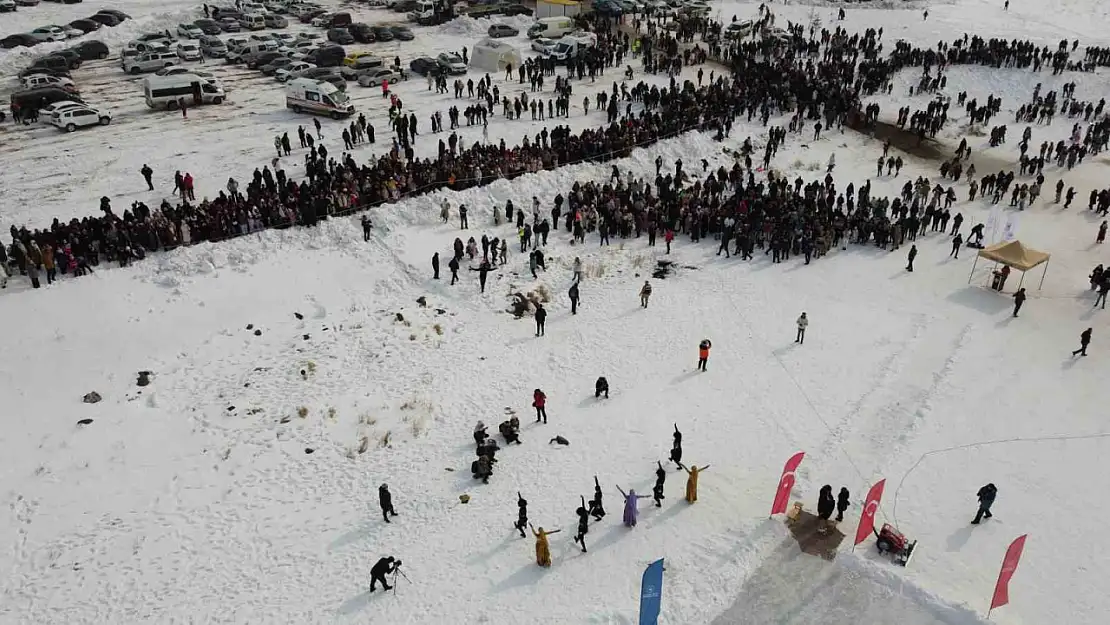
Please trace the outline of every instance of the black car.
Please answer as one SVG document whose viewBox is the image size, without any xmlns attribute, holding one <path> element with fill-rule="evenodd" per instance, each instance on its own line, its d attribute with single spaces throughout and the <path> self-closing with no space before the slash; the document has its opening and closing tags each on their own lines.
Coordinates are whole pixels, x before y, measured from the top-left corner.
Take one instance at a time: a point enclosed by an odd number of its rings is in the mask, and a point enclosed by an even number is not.
<svg viewBox="0 0 1110 625">
<path fill-rule="evenodd" d="M 382 26 L 373 26 L 372 29 L 378 41 L 391 41 L 394 39 L 394 35 L 388 27 Z"/>
<path fill-rule="evenodd" d="M 109 49 L 107 45 L 100 41 L 93 40 L 80 43 L 68 49 L 77 53 L 82 60 L 103 59 L 109 57 Z"/>
<path fill-rule="evenodd" d="M 121 11 L 116 10 L 112 9 L 102 9 L 97 12 L 103 14 L 109 14 L 114 16 L 118 18 L 122 21 L 127 21 L 125 20 L 131 19 L 131 16 Z"/>
<path fill-rule="evenodd" d="M 76 51 L 72 49 L 64 49 L 49 53 L 52 56 L 60 56 L 65 58 L 68 65 L 68 69 L 75 69 L 79 68 L 83 60 L 80 54 Z"/>
<path fill-rule="evenodd" d="M 362 23 L 352 23 L 347 29 L 357 43 L 373 43 L 377 40 L 372 28 L 368 24 Z"/>
<path fill-rule="evenodd" d="M 411 71 L 416 74 L 423 75 L 438 75 L 441 71 L 440 67 L 436 59 L 429 57 L 420 57 L 411 61 L 409 66 Z"/>
<path fill-rule="evenodd" d="M 332 42 L 343 45 L 347 45 L 355 43 L 355 39 L 346 28 L 332 28 L 327 31 L 327 39 Z"/>
<path fill-rule="evenodd" d="M 113 15 L 104 13 L 98 13 L 88 17 L 87 19 L 97 22 L 104 26 L 113 27 L 121 23 L 123 21 Z"/>
<path fill-rule="evenodd" d="M 103 26 L 98 22 L 88 19 L 77 19 L 67 25 L 71 27 L 80 30 L 86 34 L 100 29 Z"/>
<path fill-rule="evenodd" d="M 201 18 L 193 22 L 193 25 L 200 29 L 205 35 L 217 35 L 221 33 L 222 29 L 218 23 L 214 20 L 206 18 Z"/>
<path fill-rule="evenodd" d="M 304 61 L 315 64 L 318 68 L 336 67 L 340 66 L 346 55 L 345 50 L 340 46 L 333 45 L 325 47 L 319 48 L 309 51 Z"/>
<path fill-rule="evenodd" d="M 312 22 L 312 20 L 321 15 L 327 13 L 327 10 L 322 8 L 318 8 L 301 14 L 299 18 L 301 22 L 307 24 Z M 222 11 L 221 14 L 222 17 Z"/>
<path fill-rule="evenodd" d="M 14 34 L 0 40 L 0 48 L 7 49 L 15 48 L 21 46 L 32 47 L 42 42 L 37 38 L 28 34 Z"/>
<path fill-rule="evenodd" d="M 13 111 L 20 109 L 28 110 L 32 109 L 37 110 L 55 102 L 64 101 L 84 102 L 78 94 L 56 87 L 41 87 L 13 93 L 10 97 L 10 104 Z"/>
<path fill-rule="evenodd" d="M 509 4 L 502 7 L 500 11 L 501 14 L 507 16 L 513 16 L 520 15 L 529 16 L 533 15 L 533 10 L 530 8 L 522 4 Z"/>
<path fill-rule="evenodd" d="M 27 69 L 40 68 L 55 69 L 67 71 L 79 68 L 81 63 L 79 59 L 58 54 L 52 54 L 34 59 Z"/>
<path fill-rule="evenodd" d="M 264 75 L 271 76 L 275 74 L 277 70 L 285 68 L 293 64 L 294 62 L 291 58 L 280 56 L 279 57 L 264 65 L 259 68 Z"/>
<path fill-rule="evenodd" d="M 60 1 L 64 4 L 72 4 L 79 3 L 83 0 L 62 0 Z"/>
<path fill-rule="evenodd" d="M 411 29 L 406 26 L 398 25 L 390 27 L 390 31 L 394 38 L 400 41 L 411 41 L 415 38 Z"/>
<path fill-rule="evenodd" d="M 252 55 L 244 61 L 249 69 L 258 69 L 276 59 L 283 56 L 280 52 L 274 51 L 265 51 Z"/>
<path fill-rule="evenodd" d="M 33 64 L 19 72 L 18 77 L 22 78 L 26 76 L 37 74 L 42 74 L 51 75 L 59 77 L 70 77 L 69 70 L 65 67 L 64 63 L 59 63 L 54 65 L 37 65 Z"/>
</svg>

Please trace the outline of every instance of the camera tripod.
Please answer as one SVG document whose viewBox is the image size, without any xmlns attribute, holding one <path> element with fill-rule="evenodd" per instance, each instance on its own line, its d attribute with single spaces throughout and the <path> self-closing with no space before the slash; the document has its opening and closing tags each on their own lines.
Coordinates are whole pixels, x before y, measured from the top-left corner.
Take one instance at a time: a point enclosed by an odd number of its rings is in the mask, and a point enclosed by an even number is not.
<svg viewBox="0 0 1110 625">
<path fill-rule="evenodd" d="M 398 574 L 408 582 L 411 583 L 411 580 L 401 571 L 399 566 L 394 569 L 393 574 L 393 584 L 392 589 L 394 594 L 396 594 L 397 582 Z"/>
</svg>

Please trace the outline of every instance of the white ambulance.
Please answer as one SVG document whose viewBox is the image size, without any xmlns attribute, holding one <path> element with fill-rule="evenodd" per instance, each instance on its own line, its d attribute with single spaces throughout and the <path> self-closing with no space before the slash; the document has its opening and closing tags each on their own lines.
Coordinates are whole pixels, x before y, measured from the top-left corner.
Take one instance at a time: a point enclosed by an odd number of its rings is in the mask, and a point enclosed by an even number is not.
<svg viewBox="0 0 1110 625">
<path fill-rule="evenodd" d="M 326 115 L 334 119 L 340 119 L 354 114 L 355 108 L 347 94 L 332 84 L 326 81 L 306 78 L 296 78 L 288 82 L 286 86 L 286 106 L 297 113 L 308 113 Z"/>
</svg>

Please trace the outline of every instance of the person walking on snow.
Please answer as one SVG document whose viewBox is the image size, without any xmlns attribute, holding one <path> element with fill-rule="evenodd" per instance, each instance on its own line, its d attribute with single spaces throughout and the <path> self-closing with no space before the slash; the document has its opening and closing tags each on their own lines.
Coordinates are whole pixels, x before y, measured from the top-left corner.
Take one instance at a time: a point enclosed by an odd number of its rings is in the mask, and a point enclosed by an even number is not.
<svg viewBox="0 0 1110 625">
<path fill-rule="evenodd" d="M 1081 346 L 1079 349 L 1072 351 L 1072 356 L 1080 355 L 1085 356 L 1087 355 L 1086 351 L 1091 339 L 1092 332 L 1092 328 L 1088 328 L 1082 332 L 1080 337 L 1081 341 Z"/>
<path fill-rule="evenodd" d="M 1013 295 L 1014 303 L 1014 307 L 1012 317 L 1018 317 L 1018 314 L 1023 304 L 1026 299 L 1026 292 L 1025 288 L 1021 288 Z"/>
<path fill-rule="evenodd" d="M 389 516 L 397 516 L 397 514 L 394 510 L 391 497 L 387 484 L 383 483 L 379 488 L 379 503 L 385 522 L 390 523 Z"/>
<path fill-rule="evenodd" d="M 545 425 L 547 422 L 547 417 L 545 408 L 546 404 L 546 395 L 542 390 L 538 388 L 534 390 L 533 399 L 533 407 L 535 408 L 537 416 L 536 423 L 542 421 Z"/>
<path fill-rule="evenodd" d="M 686 471 L 688 475 L 685 494 L 685 500 L 691 504 L 697 502 L 698 484 L 698 479 L 700 472 L 708 469 L 710 465 L 706 465 L 700 468 L 695 465 L 688 468 L 680 464 L 680 467 Z"/>
<path fill-rule="evenodd" d="M 432 258 L 432 266 L 434 274 L 433 279 L 437 280 L 441 277 L 439 276 L 440 270 L 440 264 L 439 253 L 435 252 Z"/>
<path fill-rule="evenodd" d="M 837 515 L 836 520 L 838 523 L 842 521 L 844 512 L 850 505 L 850 500 L 849 502 L 850 495 L 848 490 L 846 487 L 842 487 L 839 492 L 836 504 Z"/>
<path fill-rule="evenodd" d="M 703 339 L 699 344 L 699 352 L 698 369 L 702 371 L 706 371 L 707 362 L 711 346 L 711 341 L 708 339 Z"/>
<path fill-rule="evenodd" d="M 571 309 L 572 315 L 576 315 L 580 298 L 578 282 L 574 282 L 568 291 L 568 296 L 571 303 Z"/>
<path fill-rule="evenodd" d="M 154 191 L 154 187 L 152 183 L 152 177 L 153 171 L 148 164 L 144 164 L 140 171 L 145 181 L 148 186 L 148 191 Z"/>
<path fill-rule="evenodd" d="M 908 263 L 906 269 L 907 272 L 913 272 L 913 262 L 916 257 L 918 252 L 915 244 L 912 244 L 908 254 Z"/>
<path fill-rule="evenodd" d="M 808 319 L 806 314 L 804 311 L 796 321 L 797 327 L 797 333 L 795 343 L 804 344 L 805 331 L 808 326 Z"/>
<path fill-rule="evenodd" d="M 638 511 L 638 500 L 647 497 L 646 495 L 637 495 L 632 488 L 627 493 L 621 489 L 618 484 L 617 488 L 621 493 L 625 500 L 623 518 L 623 524 L 627 527 L 633 528 L 637 525 Z"/>
<path fill-rule="evenodd" d="M 641 304 L 642 307 L 646 309 L 648 306 L 649 299 L 652 293 L 652 288 L 649 281 L 646 280 L 639 293 Z"/>
<path fill-rule="evenodd" d="M 997 494 L 997 488 L 992 482 L 980 488 L 977 493 L 979 505 L 976 515 L 971 524 L 979 524 L 984 517 L 988 519 L 993 518 L 990 509 L 994 502 Z"/>
</svg>

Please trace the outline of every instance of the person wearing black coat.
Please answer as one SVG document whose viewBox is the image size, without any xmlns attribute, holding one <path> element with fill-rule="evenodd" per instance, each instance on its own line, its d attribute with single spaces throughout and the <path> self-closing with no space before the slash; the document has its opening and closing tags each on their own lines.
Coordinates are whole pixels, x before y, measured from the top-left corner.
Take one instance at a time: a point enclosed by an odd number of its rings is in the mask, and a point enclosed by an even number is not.
<svg viewBox="0 0 1110 625">
<path fill-rule="evenodd" d="M 664 493 L 664 487 L 666 475 L 666 470 L 662 467 L 661 462 L 657 461 L 657 469 L 656 474 L 657 478 L 652 491 L 654 501 L 657 507 L 661 507 L 661 500 L 665 498 Z"/>
<path fill-rule="evenodd" d="M 1080 334 L 1081 344 L 1080 348 L 1072 352 L 1072 356 L 1080 355 L 1087 356 L 1086 350 L 1091 340 L 1092 332 L 1092 328 L 1088 328 Z"/>
<path fill-rule="evenodd" d="M 609 396 L 609 386 L 606 378 L 602 376 L 598 378 L 595 384 L 595 399 L 600 397 L 603 393 L 607 400 Z"/>
<path fill-rule="evenodd" d="M 580 544 L 583 552 L 588 552 L 583 539 L 588 532 L 589 514 L 584 497 L 580 496 L 582 505 L 575 510 L 578 517 L 578 523 L 577 534 L 573 541 Z"/>
<path fill-rule="evenodd" d="M 370 592 L 375 591 L 375 584 L 380 582 L 385 592 L 393 588 L 387 583 L 385 575 L 392 573 L 400 567 L 401 561 L 391 556 L 382 558 L 371 568 L 371 579 Z"/>
<path fill-rule="evenodd" d="M 604 517 L 606 513 L 603 507 L 603 497 L 598 478 L 595 475 L 595 489 L 594 498 L 588 502 L 588 512 L 594 519 L 599 521 Z"/>
<path fill-rule="evenodd" d="M 571 309 L 572 315 L 577 315 L 577 309 L 580 297 L 578 282 L 575 282 L 569 289 L 568 293 L 571 303 Z"/>
<path fill-rule="evenodd" d="M 544 336 L 545 323 L 547 312 L 542 306 L 537 305 L 537 308 L 534 314 L 536 325 L 536 337 Z"/>
<path fill-rule="evenodd" d="M 521 537 L 527 537 L 523 528 L 528 526 L 527 507 L 527 502 L 521 495 L 518 490 L 518 520 L 514 526 L 519 532 Z"/>
<path fill-rule="evenodd" d="M 843 521 L 843 512 L 851 505 L 849 500 L 850 496 L 848 489 L 844 487 L 842 487 L 839 492 L 836 504 L 837 515 L 836 520 L 838 523 Z"/>
<path fill-rule="evenodd" d="M 990 483 L 980 488 L 977 493 L 979 504 L 978 510 L 972 524 L 979 524 L 982 518 L 990 519 L 992 516 L 990 509 L 995 500 L 997 493 L 997 488 L 993 483 Z"/>
<path fill-rule="evenodd" d="M 440 266 L 439 253 L 435 252 L 432 258 L 432 266 L 434 274 L 433 279 L 439 280 Z"/>
<path fill-rule="evenodd" d="M 389 523 L 390 521 L 389 516 L 397 516 L 397 514 L 394 510 L 391 497 L 387 484 L 382 484 L 379 488 L 379 503 L 385 522 Z"/>
<path fill-rule="evenodd" d="M 451 272 L 451 281 L 450 285 L 454 285 L 459 279 L 458 272 L 460 265 L 457 257 L 453 257 L 449 262 L 448 265 Z"/>
<path fill-rule="evenodd" d="M 828 521 L 831 517 L 836 507 L 836 502 L 832 495 L 830 485 L 824 485 L 820 490 L 817 508 L 818 512 L 818 516 L 821 520 Z"/>
<path fill-rule="evenodd" d="M 674 425 L 673 444 L 669 459 L 679 466 L 680 471 L 681 470 L 682 448 L 682 434 L 677 427 L 677 424 Z"/>
<path fill-rule="evenodd" d="M 1012 317 L 1018 317 L 1018 314 L 1027 297 L 1026 292 L 1024 288 L 1020 288 L 1013 296 L 1014 306 Z"/>
</svg>

